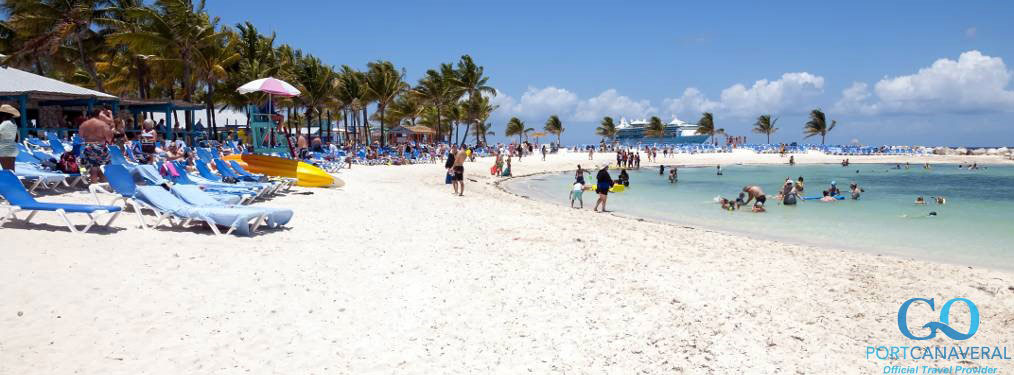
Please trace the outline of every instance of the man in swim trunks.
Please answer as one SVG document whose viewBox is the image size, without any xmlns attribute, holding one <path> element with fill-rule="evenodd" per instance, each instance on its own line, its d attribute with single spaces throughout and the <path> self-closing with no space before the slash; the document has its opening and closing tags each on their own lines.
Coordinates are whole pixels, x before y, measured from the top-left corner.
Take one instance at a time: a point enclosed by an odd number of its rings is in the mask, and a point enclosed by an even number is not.
<svg viewBox="0 0 1014 375">
<path fill-rule="evenodd" d="M 747 194 L 747 198 L 744 202 L 743 205 L 749 204 L 752 200 L 756 200 L 755 202 L 755 206 L 763 206 L 766 201 L 766 196 L 763 191 L 759 186 L 755 185 L 750 185 L 744 187 L 742 191 Z"/>
<path fill-rule="evenodd" d="M 467 153 L 464 148 L 460 148 L 454 156 L 452 181 L 454 190 L 459 196 L 463 196 L 464 188 L 464 171 L 463 164 L 467 157 Z"/>
<path fill-rule="evenodd" d="M 79 134 L 85 143 L 79 163 L 83 167 L 88 169 L 89 173 L 89 183 L 95 183 L 104 182 L 104 177 L 100 168 L 110 162 L 110 157 L 106 145 L 112 142 L 113 133 L 111 123 L 106 121 L 107 117 L 111 122 L 111 117 L 105 116 L 99 109 L 91 113 L 91 117 L 84 121 L 79 128 Z"/>
</svg>

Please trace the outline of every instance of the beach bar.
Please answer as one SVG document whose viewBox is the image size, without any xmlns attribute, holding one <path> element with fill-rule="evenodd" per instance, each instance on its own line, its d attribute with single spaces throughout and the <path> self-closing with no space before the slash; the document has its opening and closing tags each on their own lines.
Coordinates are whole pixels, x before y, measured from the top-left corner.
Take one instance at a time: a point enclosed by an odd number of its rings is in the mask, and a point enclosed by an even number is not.
<svg viewBox="0 0 1014 375">
<path fill-rule="evenodd" d="M 24 115 L 19 118 L 20 137 L 23 139 L 31 131 L 42 129 L 59 132 L 65 135 L 69 131 L 76 131 L 76 126 L 72 126 L 65 121 L 63 111 L 69 108 L 85 113 L 90 112 L 96 105 L 110 105 L 116 113 L 120 100 L 116 96 L 78 86 L 13 68 L 0 66 L 0 102 L 9 103 L 16 106 Z"/>
</svg>

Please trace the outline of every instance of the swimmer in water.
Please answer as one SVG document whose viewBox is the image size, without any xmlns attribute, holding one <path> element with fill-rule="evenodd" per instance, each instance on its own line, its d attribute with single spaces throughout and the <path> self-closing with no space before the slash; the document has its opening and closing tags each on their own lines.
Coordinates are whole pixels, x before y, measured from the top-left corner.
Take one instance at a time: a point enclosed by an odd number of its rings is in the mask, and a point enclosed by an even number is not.
<svg viewBox="0 0 1014 375">
<path fill-rule="evenodd" d="M 678 171 L 676 167 L 672 167 L 669 174 L 669 182 L 672 184 L 678 181 Z"/>
<path fill-rule="evenodd" d="M 829 191 L 824 191 L 822 192 L 823 196 L 820 200 L 822 202 L 834 202 L 837 200 L 832 196 L 830 195 Z"/>
<path fill-rule="evenodd" d="M 942 205 L 946 204 L 946 198 L 944 197 L 931 197 L 931 199 L 933 199 L 937 205 Z"/>
<path fill-rule="evenodd" d="M 834 197 L 835 196 L 840 195 L 840 191 L 837 187 L 836 185 L 836 181 L 832 181 L 827 192 L 828 192 L 830 196 Z"/>
<path fill-rule="evenodd" d="M 723 174 L 722 169 L 720 165 L 717 165 L 717 174 L 718 176 L 722 176 Z"/>
<path fill-rule="evenodd" d="M 854 182 L 850 184 L 850 191 L 851 199 L 855 200 L 859 199 L 862 192 L 864 192 L 864 190 L 856 183 Z"/>
<path fill-rule="evenodd" d="M 735 203 L 725 198 L 720 198 L 719 201 L 723 210 L 732 211 L 736 209 Z"/>
<path fill-rule="evenodd" d="M 915 200 L 914 204 L 919 205 L 925 205 L 926 203 L 926 202 L 922 196 L 918 196 Z"/>
<path fill-rule="evenodd" d="M 659 168 L 659 174 L 660 176 L 664 175 L 665 166 L 664 165 L 660 165 Z"/>
<path fill-rule="evenodd" d="M 796 191 L 801 194 L 804 190 L 804 178 L 801 176 L 799 176 L 796 182 Z"/>
</svg>

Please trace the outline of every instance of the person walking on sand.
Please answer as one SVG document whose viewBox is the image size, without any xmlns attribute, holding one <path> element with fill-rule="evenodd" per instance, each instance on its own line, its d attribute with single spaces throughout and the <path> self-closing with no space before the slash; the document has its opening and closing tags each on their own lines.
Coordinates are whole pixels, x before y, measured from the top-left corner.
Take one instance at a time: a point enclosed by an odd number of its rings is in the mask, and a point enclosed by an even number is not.
<svg viewBox="0 0 1014 375">
<path fill-rule="evenodd" d="M 464 190 L 464 169 L 463 165 L 467 157 L 467 152 L 461 147 L 453 157 L 454 161 L 453 166 L 453 172 L 452 181 L 454 186 L 454 190 L 459 196 L 463 196 Z"/>
<path fill-rule="evenodd" d="M 12 120 L 20 117 L 20 113 L 17 109 L 10 105 L 5 104 L 0 106 L 0 166 L 4 169 L 14 171 L 16 158 L 19 152 L 16 141 L 18 134 L 18 126 Z"/>
<path fill-rule="evenodd" d="M 604 164 L 597 173 L 596 193 L 599 195 L 595 206 L 593 210 L 596 212 L 607 212 L 606 207 L 608 193 L 613 184 L 611 177 L 608 172 L 608 164 Z M 599 206 L 601 205 L 601 211 L 599 211 Z"/>
<path fill-rule="evenodd" d="M 454 165 L 454 156 L 456 153 L 457 149 L 455 145 L 452 145 L 449 150 L 446 154 L 445 164 L 447 184 L 452 184 L 454 189 L 454 193 L 457 194 L 457 187 L 454 183 L 453 176 L 454 178 L 454 173 L 453 169 Z"/>
</svg>

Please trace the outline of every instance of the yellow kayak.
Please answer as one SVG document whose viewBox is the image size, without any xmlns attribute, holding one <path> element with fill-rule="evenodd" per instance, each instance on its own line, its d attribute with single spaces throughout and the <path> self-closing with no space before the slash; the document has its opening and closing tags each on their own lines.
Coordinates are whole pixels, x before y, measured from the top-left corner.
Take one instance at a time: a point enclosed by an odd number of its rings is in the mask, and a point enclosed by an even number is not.
<svg viewBox="0 0 1014 375">
<path fill-rule="evenodd" d="M 313 165 L 295 160 L 263 155 L 250 154 L 234 155 L 225 156 L 224 160 L 234 160 L 241 164 L 250 172 L 272 176 L 292 178 L 297 178 L 296 186 L 307 187 L 339 187 L 344 186 L 344 182 Z"/>
</svg>

